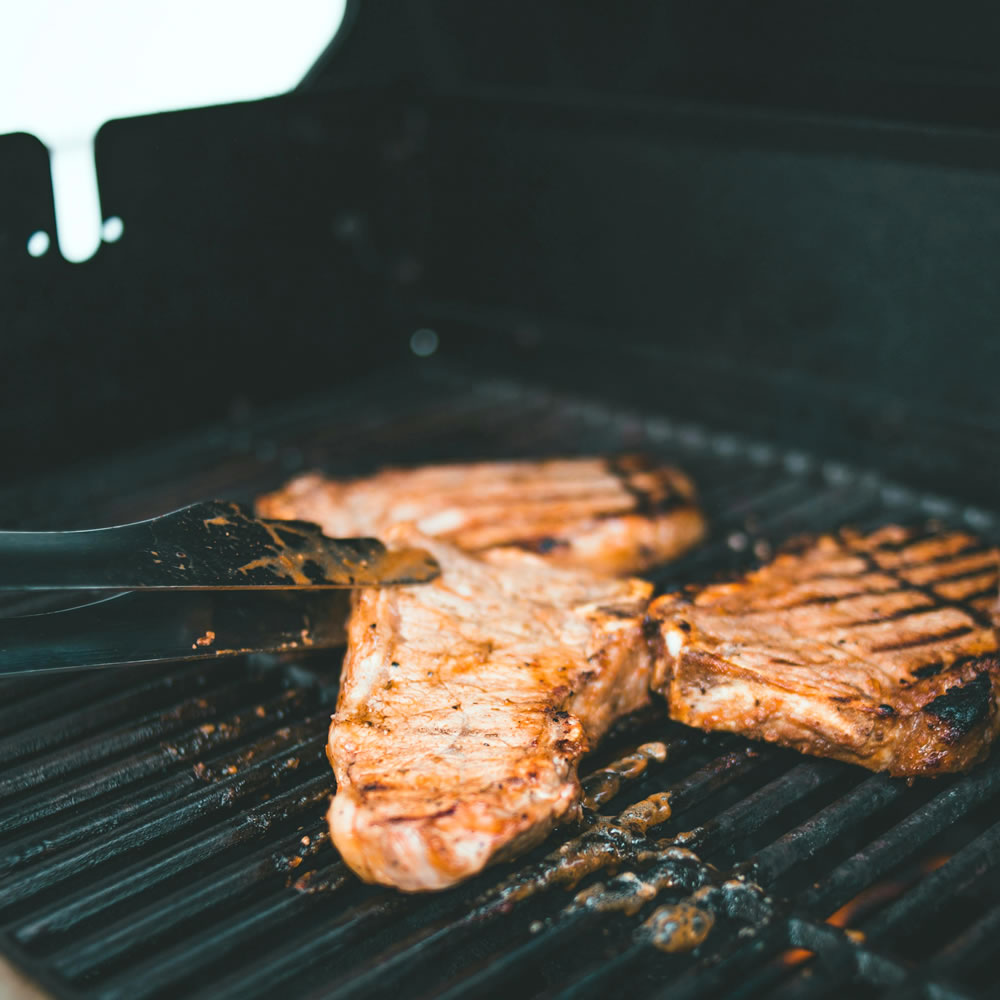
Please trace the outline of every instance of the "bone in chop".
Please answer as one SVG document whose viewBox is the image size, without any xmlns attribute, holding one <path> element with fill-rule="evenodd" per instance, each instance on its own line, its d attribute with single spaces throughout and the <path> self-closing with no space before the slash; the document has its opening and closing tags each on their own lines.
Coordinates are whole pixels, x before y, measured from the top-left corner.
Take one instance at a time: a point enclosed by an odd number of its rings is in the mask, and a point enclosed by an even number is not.
<svg viewBox="0 0 1000 1000">
<path fill-rule="evenodd" d="M 808 754 L 831 757 L 904 777 L 964 770 L 985 756 L 1000 727 L 998 642 L 992 617 L 997 602 L 998 551 L 964 532 L 919 533 L 891 525 L 865 536 L 848 530 L 819 539 L 798 553 L 787 553 L 735 583 L 708 586 L 695 593 L 667 595 L 654 602 L 649 615 L 659 622 L 662 645 L 654 685 L 667 699 L 671 717 L 705 730 L 724 730 L 789 746 Z"/>
<path fill-rule="evenodd" d="M 540 842 L 557 822 L 573 815 L 578 807 L 577 762 L 616 719 L 648 703 L 652 661 L 642 625 L 652 586 L 636 579 L 622 580 L 554 567 L 537 555 L 514 549 L 490 550 L 475 558 L 403 524 L 383 534 L 386 543 L 426 547 L 441 564 L 442 576 L 431 584 L 355 592 L 337 710 L 330 730 L 329 753 L 338 781 L 329 816 L 332 835 L 346 862 L 364 879 L 411 891 L 446 888 L 478 872 L 490 862 L 510 857 Z"/>
</svg>

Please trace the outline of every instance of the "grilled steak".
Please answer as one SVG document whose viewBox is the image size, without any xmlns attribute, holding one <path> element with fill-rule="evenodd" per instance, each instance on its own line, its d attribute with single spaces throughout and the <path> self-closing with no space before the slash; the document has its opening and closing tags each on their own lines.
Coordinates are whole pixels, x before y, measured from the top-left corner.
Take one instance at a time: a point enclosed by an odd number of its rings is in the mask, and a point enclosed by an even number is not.
<svg viewBox="0 0 1000 1000">
<path fill-rule="evenodd" d="M 338 482 L 313 474 L 295 479 L 281 490 L 258 499 L 257 509 L 263 517 L 312 520 L 333 537 L 372 535 L 381 537 L 392 524 L 412 521 L 422 533 L 444 539 L 469 552 L 510 544 L 540 554 L 556 565 L 583 566 L 614 575 L 636 572 L 675 557 L 700 540 L 705 530 L 690 481 L 677 469 L 635 455 L 612 459 L 591 458 L 463 464 L 386 470 L 366 479 Z"/>
<path fill-rule="evenodd" d="M 777 557 L 772 563 L 734 583 L 709 586 L 693 594 L 664 596 L 651 605 L 650 616 L 659 623 L 663 647 L 653 685 L 667 697 L 672 718 L 703 729 L 732 731 L 897 775 L 921 775 L 964 770 L 985 756 L 1000 727 L 998 642 L 991 617 L 997 601 L 998 551 L 965 532 L 917 532 L 890 525 L 866 536 L 846 530 Z"/>
<path fill-rule="evenodd" d="M 363 879 L 413 891 L 445 888 L 539 842 L 558 821 L 576 813 L 580 792 L 575 770 L 580 757 L 615 719 L 648 703 L 652 661 L 642 622 L 652 588 L 642 580 L 613 580 L 584 571 L 555 568 L 538 556 L 516 549 L 494 549 L 475 558 L 403 524 L 384 533 L 387 543 L 418 544 L 432 552 L 442 566 L 442 577 L 432 584 L 355 592 L 338 706 L 330 731 L 329 754 L 338 782 L 329 817 L 333 840 L 346 861 Z"/>
</svg>

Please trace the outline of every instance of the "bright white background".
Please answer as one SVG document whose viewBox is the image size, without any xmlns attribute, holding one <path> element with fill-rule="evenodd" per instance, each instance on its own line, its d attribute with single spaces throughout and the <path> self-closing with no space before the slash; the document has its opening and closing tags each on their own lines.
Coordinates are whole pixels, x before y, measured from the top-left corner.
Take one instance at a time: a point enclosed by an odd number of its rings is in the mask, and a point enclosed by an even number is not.
<svg viewBox="0 0 1000 1000">
<path fill-rule="evenodd" d="M 79 262 L 92 256 L 102 241 L 119 239 L 128 220 L 102 218 L 92 141 L 101 125 L 110 119 L 264 98 L 284 93 L 296 86 L 331 41 L 344 18 L 344 0 L 30 0 L 0 1 L 0 133 L 27 132 L 36 135 L 50 150 L 59 248 L 66 259 Z M 35 233 L 26 251 L 36 256 L 48 250 L 48 233 Z"/>
</svg>

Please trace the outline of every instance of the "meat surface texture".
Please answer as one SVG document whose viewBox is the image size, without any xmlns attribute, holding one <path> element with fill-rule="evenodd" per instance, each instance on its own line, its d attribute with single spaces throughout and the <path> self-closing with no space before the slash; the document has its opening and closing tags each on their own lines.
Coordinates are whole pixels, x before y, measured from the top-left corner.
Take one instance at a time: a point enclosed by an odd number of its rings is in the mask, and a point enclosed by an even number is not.
<svg viewBox="0 0 1000 1000">
<path fill-rule="evenodd" d="M 995 622 L 998 570 L 998 551 L 968 533 L 884 527 L 868 535 L 845 530 L 799 547 L 738 581 L 657 599 L 649 612 L 658 625 L 662 643 L 653 686 L 667 697 L 671 717 L 702 729 L 731 731 L 900 776 L 925 775 L 965 770 L 985 756 L 999 729 L 1000 666 Z"/>
<path fill-rule="evenodd" d="M 443 889 L 540 842 L 557 822 L 575 815 L 581 793 L 575 771 L 580 757 L 617 718 L 648 704 L 652 657 L 642 626 L 652 587 L 639 579 L 622 580 L 552 566 L 539 556 L 516 549 L 494 549 L 473 558 L 447 543 L 423 535 L 407 524 L 383 533 L 387 543 L 425 546 L 440 562 L 443 575 L 432 584 L 355 592 L 338 706 L 330 731 L 328 750 L 338 785 L 329 813 L 332 838 L 346 861 L 363 879 L 410 891 Z"/>
<path fill-rule="evenodd" d="M 480 551 L 499 546 L 513 546 L 542 555 L 554 565 L 579 566 L 614 575 L 631 574 L 678 556 L 700 540 L 706 528 L 690 481 L 681 471 L 637 454 L 613 458 L 589 458 L 459 464 L 385 470 L 368 478 L 337 482 L 315 474 L 299 477 L 280 490 L 258 499 L 257 512 L 269 518 L 311 520 L 332 537 L 381 536 L 395 523 L 413 522 L 423 534 L 446 540 L 467 551 Z"/>
</svg>

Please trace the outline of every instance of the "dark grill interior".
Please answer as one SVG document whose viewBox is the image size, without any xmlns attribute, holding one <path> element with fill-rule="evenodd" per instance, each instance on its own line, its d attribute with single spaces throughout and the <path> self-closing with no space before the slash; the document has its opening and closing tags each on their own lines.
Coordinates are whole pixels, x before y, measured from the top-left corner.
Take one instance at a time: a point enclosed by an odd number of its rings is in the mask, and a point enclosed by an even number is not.
<svg viewBox="0 0 1000 1000">
<path fill-rule="evenodd" d="M 1000 757 L 962 777 L 906 784 L 844 765 L 685 729 L 654 715 L 624 723 L 582 768 L 595 809 L 581 829 L 563 829 L 530 856 L 447 893 L 413 897 L 362 885 L 340 863 L 326 836 L 323 814 L 333 781 L 323 751 L 340 661 L 337 651 L 6 680 L 0 689 L 0 944 L 47 992 L 66 997 L 390 995 L 569 997 L 634 996 L 834 997 L 850 986 L 855 996 L 967 998 L 995 995 L 1000 878 Z M 59 528 L 121 522 L 211 497 L 246 499 L 307 467 L 355 475 L 387 463 L 647 449 L 675 458 L 697 479 L 713 526 L 709 543 L 656 577 L 663 588 L 746 566 L 790 535 L 839 525 L 937 518 L 998 538 L 1000 521 L 993 513 L 895 486 L 878 475 L 724 433 L 512 383 L 478 379 L 430 363 L 360 381 L 342 395 L 234 418 L 226 426 L 0 493 L 0 522 L 4 528 Z M 41 607 L 38 597 L 6 602 L 7 615 Z"/>
</svg>

